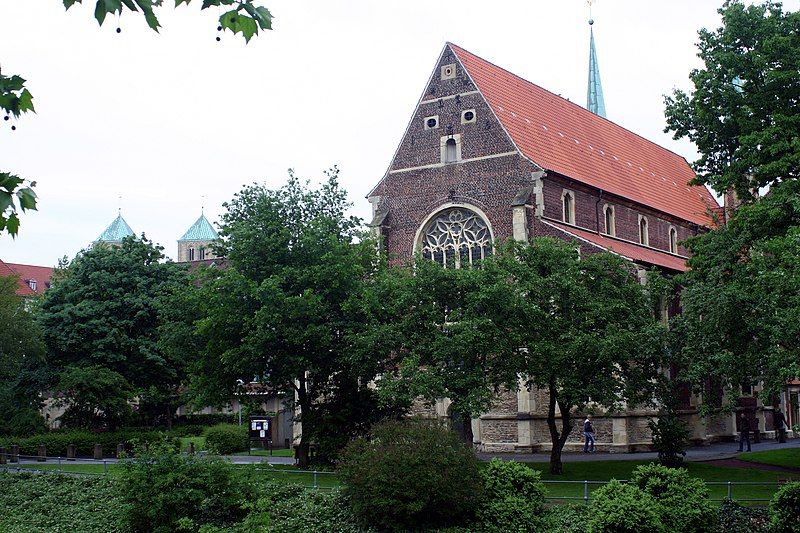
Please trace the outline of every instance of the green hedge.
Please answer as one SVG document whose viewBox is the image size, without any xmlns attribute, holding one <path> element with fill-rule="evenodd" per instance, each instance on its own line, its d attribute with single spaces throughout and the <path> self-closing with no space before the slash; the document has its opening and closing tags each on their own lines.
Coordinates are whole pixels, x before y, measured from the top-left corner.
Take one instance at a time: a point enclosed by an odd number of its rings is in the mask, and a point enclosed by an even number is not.
<svg viewBox="0 0 800 533">
<path fill-rule="evenodd" d="M 83 430 L 67 430 L 63 431 L 56 431 L 25 438 L 0 438 L 0 446 L 4 446 L 9 453 L 12 445 L 20 445 L 20 454 L 33 456 L 38 454 L 38 449 L 41 444 L 45 444 L 47 457 L 67 456 L 67 447 L 72 444 L 76 445 L 78 456 L 93 457 L 94 446 L 99 443 L 102 447 L 104 456 L 109 457 L 115 457 L 118 443 L 123 443 L 129 451 L 138 445 L 149 445 L 166 441 L 173 443 L 174 438 L 166 432 L 135 430 L 124 430 L 113 432 L 94 432 Z"/>
<path fill-rule="evenodd" d="M 206 440 L 206 445 L 211 452 L 222 455 L 228 455 L 239 452 L 246 451 L 249 446 L 247 426 L 242 426 L 231 424 L 219 424 L 206 429 L 204 433 Z"/>
</svg>

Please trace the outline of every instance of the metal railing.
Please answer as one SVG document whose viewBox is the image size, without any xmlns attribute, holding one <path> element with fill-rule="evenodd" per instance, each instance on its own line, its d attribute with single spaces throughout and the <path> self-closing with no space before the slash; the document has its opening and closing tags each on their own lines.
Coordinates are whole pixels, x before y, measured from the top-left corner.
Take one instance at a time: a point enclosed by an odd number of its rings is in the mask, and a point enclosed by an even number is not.
<svg viewBox="0 0 800 533">
<path fill-rule="evenodd" d="M 7 454 L 6 460 L 0 464 L 0 472 L 6 471 L 11 472 L 55 473 L 85 476 L 107 475 L 109 471 L 109 465 L 117 463 L 116 459 L 68 458 L 59 456 L 55 457 L 35 455 L 15 455 Z M 84 469 L 78 468 L 84 466 L 96 466 L 102 465 L 102 471 L 92 472 L 92 468 Z"/>
</svg>

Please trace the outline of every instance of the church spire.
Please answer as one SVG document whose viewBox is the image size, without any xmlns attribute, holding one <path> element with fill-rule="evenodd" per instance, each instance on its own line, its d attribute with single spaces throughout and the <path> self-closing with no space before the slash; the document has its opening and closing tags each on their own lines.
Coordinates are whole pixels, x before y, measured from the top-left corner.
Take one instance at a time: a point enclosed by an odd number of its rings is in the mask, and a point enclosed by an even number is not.
<svg viewBox="0 0 800 533">
<path fill-rule="evenodd" d="M 590 45 L 589 68 L 588 86 L 587 95 L 587 109 L 592 112 L 606 118 L 606 113 L 601 83 L 593 33 L 593 27 L 594 21 L 591 17 L 591 8 L 592 0 L 588 0 L 590 11 L 590 17 L 589 21 L 590 29 Z"/>
</svg>

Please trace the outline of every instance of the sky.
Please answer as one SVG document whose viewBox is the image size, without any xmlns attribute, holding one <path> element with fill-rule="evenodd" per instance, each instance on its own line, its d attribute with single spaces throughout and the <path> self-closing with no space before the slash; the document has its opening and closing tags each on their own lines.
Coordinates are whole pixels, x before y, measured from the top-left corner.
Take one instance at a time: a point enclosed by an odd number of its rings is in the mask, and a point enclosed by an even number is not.
<svg viewBox="0 0 800 533">
<path fill-rule="evenodd" d="M 288 170 L 319 184 L 324 170 L 338 164 L 341 182 L 349 193 L 353 214 L 369 220 L 371 208 L 364 197 L 384 174 L 445 42 L 450 41 L 553 92 L 585 106 L 589 52 L 588 8 L 585 0 L 448 0 L 258 0 L 274 14 L 274 31 L 262 33 L 246 45 L 241 36 L 216 32 L 218 9 L 200 10 L 201 0 L 173 9 L 171 0 L 158 13 L 163 27 L 158 34 L 150 30 L 141 16 L 127 12 L 99 27 L 93 16 L 93 0 L 64 11 L 61 0 L 0 0 L 0 67 L 5 75 L 20 74 L 33 94 L 36 114 L 23 115 L 12 132 L 7 121 L 0 124 L 0 169 L 37 182 L 40 211 L 24 213 L 17 239 L 0 235 L 0 260 L 50 266 L 90 245 L 120 211 L 133 230 L 161 244 L 169 257 L 176 258 L 177 240 L 199 216 L 202 208 L 213 223 L 225 209 L 221 206 L 247 183 L 259 182 L 278 189 L 286 180 Z M 692 144 L 664 133 L 663 96 L 676 88 L 690 89 L 689 71 L 700 66 L 695 45 L 699 28 L 718 28 L 720 0 L 595 0 L 593 8 L 595 38 L 608 118 L 621 125 L 694 161 L 698 157 Z M 785 9 L 798 10 L 800 0 L 785 1 Z"/>
</svg>

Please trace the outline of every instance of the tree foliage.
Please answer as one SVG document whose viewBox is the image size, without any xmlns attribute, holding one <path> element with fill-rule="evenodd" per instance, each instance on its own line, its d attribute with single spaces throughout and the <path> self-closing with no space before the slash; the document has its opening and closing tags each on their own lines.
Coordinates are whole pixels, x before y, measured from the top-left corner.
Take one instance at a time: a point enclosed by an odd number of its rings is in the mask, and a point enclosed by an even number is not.
<svg viewBox="0 0 800 533">
<path fill-rule="evenodd" d="M 69 396 L 81 391 L 73 405 L 79 406 L 78 398 L 93 398 L 97 401 L 111 402 L 113 394 L 117 405 L 136 395 L 144 404 L 153 399 L 154 391 L 165 393 L 178 387 L 184 376 L 184 362 L 173 353 L 167 354 L 158 347 L 158 298 L 180 286 L 188 285 L 183 267 L 170 262 L 163 262 L 162 249 L 145 240 L 128 237 L 117 247 L 100 244 L 78 254 L 43 297 L 38 316 L 47 346 L 48 364 L 57 377 L 53 385 Z M 102 391 L 97 390 L 101 383 L 105 384 Z M 99 414 L 101 406 L 94 405 Z M 81 409 L 89 408 L 87 403 Z"/>
<path fill-rule="evenodd" d="M 719 194 L 734 188 L 740 198 L 747 200 L 760 188 L 778 181 L 800 177 L 800 30 L 800 13 L 784 12 L 781 3 L 769 0 L 757 5 L 746 5 L 742 0 L 727 0 L 719 12 L 722 16 L 722 26 L 713 31 L 704 29 L 699 32 L 698 55 L 705 65 L 691 71 L 690 78 L 694 86 L 690 94 L 678 89 L 665 99 L 667 124 L 666 131 L 672 131 L 676 138 L 686 137 L 696 145 L 701 155 L 694 167 L 698 173 L 695 183 L 711 185 Z"/>
<path fill-rule="evenodd" d="M 800 375 L 800 287 L 800 183 L 792 179 L 773 186 L 768 194 L 750 205 L 740 207 L 727 225 L 691 239 L 686 243 L 693 257 L 687 262 L 691 268 L 681 279 L 685 289 L 681 297 L 683 313 L 674 320 L 673 331 L 683 376 L 700 389 L 709 378 L 719 382 L 735 395 L 742 383 L 763 380 L 765 402 L 779 392 L 786 381 Z"/>
</svg>

